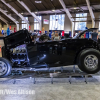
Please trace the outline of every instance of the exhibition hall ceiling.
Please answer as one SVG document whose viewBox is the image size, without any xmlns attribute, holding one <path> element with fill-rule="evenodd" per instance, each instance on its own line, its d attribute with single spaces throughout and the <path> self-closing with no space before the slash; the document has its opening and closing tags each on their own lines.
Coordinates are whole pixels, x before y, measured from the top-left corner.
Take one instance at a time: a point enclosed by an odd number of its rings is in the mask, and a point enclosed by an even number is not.
<svg viewBox="0 0 100 100">
<path fill-rule="evenodd" d="M 44 12 L 42 11 L 56 10 L 63 9 L 59 1 L 60 0 L 21 0 L 19 1 L 23 1 L 29 8 L 32 12 L 42 12 L 40 11 Z M 63 0 L 66 6 L 66 8 L 72 8 L 75 10 L 70 9 L 72 10 L 69 11 L 74 12 L 76 13 L 78 10 L 78 8 L 81 8 L 80 11 L 87 10 L 88 10 L 86 6 L 88 6 L 86 4 L 86 0 Z M 27 12 L 25 8 L 20 4 L 19 5 L 18 0 L 4 0 L 11 5 L 13 7 L 20 13 L 23 13 L 21 12 L 26 13 Z M 99 8 L 100 10 L 100 0 L 90 0 L 90 3 L 94 11 L 98 10 Z M 40 3 L 36 3 L 36 1 L 42 1 Z M 52 13 L 54 13 L 53 11 Z"/>
<path fill-rule="evenodd" d="M 37 15 L 46 15 L 62 13 L 64 14 L 65 12 L 62 7 L 59 1 L 60 0 L 19 0 L 19 1 L 23 1 L 29 9 Z M 71 13 L 88 12 L 88 8 L 86 2 L 86 0 L 63 0 L 66 6 L 66 8 L 68 8 Z M 22 14 L 24 16 L 31 16 L 28 12 L 18 1 L 18 0 L 5 0 L 6 2 L 7 3 L 11 5 L 12 7 L 18 11 L 18 13 Z M 100 12 L 100 0 L 89 0 L 90 2 L 90 4 L 94 12 Z M 0 8 L 4 10 L 5 10 L 7 14 L 11 14 L 14 18 L 18 19 L 19 17 L 9 8 L 4 4 L 1 1 L 1 0 L 0 1 Z"/>
</svg>

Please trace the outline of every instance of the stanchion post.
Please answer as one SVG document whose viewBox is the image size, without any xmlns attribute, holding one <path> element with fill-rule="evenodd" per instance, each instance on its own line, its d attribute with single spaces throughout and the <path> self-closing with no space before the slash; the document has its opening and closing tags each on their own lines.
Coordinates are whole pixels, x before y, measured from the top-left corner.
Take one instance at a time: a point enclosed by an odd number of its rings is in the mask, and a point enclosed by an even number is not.
<svg viewBox="0 0 100 100">
<path fill-rule="evenodd" d="M 53 77 L 51 77 L 51 84 L 53 84 Z"/>
<path fill-rule="evenodd" d="M 74 64 L 73 69 L 74 74 L 76 70 L 75 65 Z"/>
<path fill-rule="evenodd" d="M 63 72 L 63 65 L 61 68 L 61 72 Z"/>
<path fill-rule="evenodd" d="M 36 84 L 36 81 L 34 76 L 34 84 Z"/>
<path fill-rule="evenodd" d="M 16 82 L 16 79 L 15 78 L 13 84 L 17 83 Z"/>
<path fill-rule="evenodd" d="M 85 75 L 85 81 L 87 85 L 87 75 Z"/>
<path fill-rule="evenodd" d="M 71 80 L 72 76 L 69 76 L 69 81 L 71 85 Z"/>
</svg>

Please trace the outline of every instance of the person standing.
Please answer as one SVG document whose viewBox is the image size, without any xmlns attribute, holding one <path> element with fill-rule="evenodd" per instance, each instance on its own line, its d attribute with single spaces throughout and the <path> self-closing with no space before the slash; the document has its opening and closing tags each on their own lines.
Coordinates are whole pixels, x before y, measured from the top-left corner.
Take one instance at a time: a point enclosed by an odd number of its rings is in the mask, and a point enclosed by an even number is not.
<svg viewBox="0 0 100 100">
<path fill-rule="evenodd" d="M 53 33 L 49 32 L 49 36 L 51 40 L 51 34 Z"/>
<path fill-rule="evenodd" d="M 1 32 L 3 36 L 4 34 L 4 29 L 2 27 L 2 31 Z"/>
<path fill-rule="evenodd" d="M 98 35 L 98 39 L 100 39 L 100 32 Z"/>
<path fill-rule="evenodd" d="M 54 40 L 55 34 L 54 30 L 51 35 L 52 40 Z"/>
<path fill-rule="evenodd" d="M 10 30 L 11 29 L 7 28 L 7 36 L 11 35 L 10 34 Z"/>
<path fill-rule="evenodd" d="M 61 40 L 60 36 L 59 35 L 57 31 L 55 34 L 54 40 L 57 41 Z"/>
<path fill-rule="evenodd" d="M 100 44 L 100 32 L 98 35 L 98 41 Z"/>
<path fill-rule="evenodd" d="M 98 34 L 97 30 L 94 30 L 93 34 L 92 32 L 91 34 L 91 38 L 95 41 L 99 40 L 98 39 Z"/>
</svg>

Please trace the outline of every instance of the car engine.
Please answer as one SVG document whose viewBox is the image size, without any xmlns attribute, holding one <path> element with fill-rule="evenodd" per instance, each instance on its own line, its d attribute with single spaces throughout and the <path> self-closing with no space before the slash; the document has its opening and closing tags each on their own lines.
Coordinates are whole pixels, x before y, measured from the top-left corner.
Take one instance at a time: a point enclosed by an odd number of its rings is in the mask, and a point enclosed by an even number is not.
<svg viewBox="0 0 100 100">
<path fill-rule="evenodd" d="M 15 48 L 10 49 L 10 57 L 11 61 L 14 66 L 23 66 L 21 65 L 25 66 L 28 65 L 29 60 L 28 57 L 26 46 L 24 43 L 23 45 L 21 45 Z"/>
</svg>

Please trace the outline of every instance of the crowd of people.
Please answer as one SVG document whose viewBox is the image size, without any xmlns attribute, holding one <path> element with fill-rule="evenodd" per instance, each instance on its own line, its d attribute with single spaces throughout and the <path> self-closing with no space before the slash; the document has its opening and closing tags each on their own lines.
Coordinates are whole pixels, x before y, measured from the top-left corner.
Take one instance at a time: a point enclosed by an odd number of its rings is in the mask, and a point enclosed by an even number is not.
<svg viewBox="0 0 100 100">
<path fill-rule="evenodd" d="M 88 32 L 88 37 L 86 37 L 86 31 L 82 36 L 81 34 L 81 38 L 90 38 L 95 41 L 98 41 L 100 39 L 100 35 L 98 31 L 99 30 L 96 30 Z"/>
<path fill-rule="evenodd" d="M 64 38 L 63 37 L 61 33 L 57 31 L 53 31 L 52 33 L 38 33 L 40 32 L 31 33 L 32 39 L 32 41 L 38 41 L 36 42 L 41 41 L 46 41 L 50 40 L 55 41 L 60 41 L 62 39 L 60 38 Z"/>
<path fill-rule="evenodd" d="M 82 38 L 88 38 L 89 40 L 89 38 L 95 41 L 100 41 L 100 33 L 98 29 L 96 27 L 94 30 L 85 32 L 79 37 Z M 81 31 L 75 31 L 73 36 L 77 36 L 77 34 L 83 32 Z"/>
<path fill-rule="evenodd" d="M 5 30 L 2 28 L 1 32 L 2 36 L 6 37 L 7 36 L 11 34 L 16 32 L 16 31 L 15 27 L 14 30 L 10 30 L 8 27 L 7 30 Z"/>
<path fill-rule="evenodd" d="M 46 41 L 50 40 L 55 41 L 59 41 L 63 38 L 64 38 L 65 35 L 61 33 L 63 32 L 58 31 L 46 32 L 48 33 L 42 32 L 37 32 L 39 31 L 34 32 L 30 31 L 31 36 L 32 40 L 33 41 L 37 41 L 35 42 L 42 41 Z M 98 30 L 94 30 L 94 31 L 89 33 L 89 37 L 87 38 L 90 38 L 96 41 L 99 40 L 100 40 L 100 34 L 98 34 Z M 14 31 L 7 29 L 7 31 L 1 31 L 1 32 L 4 37 L 9 35 L 13 33 L 14 33 Z M 86 33 L 82 35 L 81 38 L 86 38 Z M 76 35 L 75 33 L 74 35 Z M 8 35 L 8 33 L 9 33 L 9 34 Z"/>
</svg>

